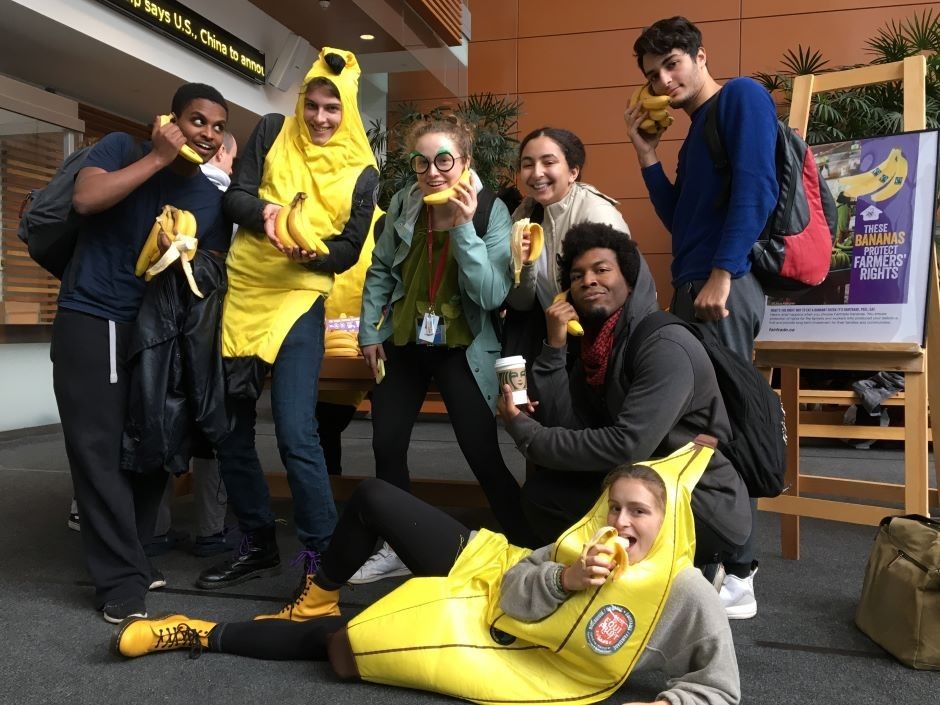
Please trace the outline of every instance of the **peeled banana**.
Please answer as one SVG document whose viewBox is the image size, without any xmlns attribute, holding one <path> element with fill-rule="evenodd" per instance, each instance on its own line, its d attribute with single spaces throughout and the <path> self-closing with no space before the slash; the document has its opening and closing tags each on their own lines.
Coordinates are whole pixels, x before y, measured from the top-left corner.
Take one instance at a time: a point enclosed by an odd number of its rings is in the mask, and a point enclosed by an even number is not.
<svg viewBox="0 0 940 705">
<path fill-rule="evenodd" d="M 290 248 L 297 247 L 307 252 L 314 252 L 318 255 L 329 255 L 329 249 L 322 239 L 314 234 L 307 232 L 307 226 L 303 214 L 304 203 L 307 197 L 306 193 L 298 192 L 290 204 L 281 208 L 275 219 L 275 233 L 278 239 L 284 246 Z"/>
<path fill-rule="evenodd" d="M 629 108 L 640 103 L 648 113 L 647 119 L 643 120 L 639 126 L 640 130 L 652 135 L 661 134 L 673 123 L 673 118 L 668 113 L 669 100 L 668 96 L 656 96 L 650 93 L 648 83 L 636 88 L 630 99 Z"/>
<path fill-rule="evenodd" d="M 197 235 L 197 222 L 194 215 L 189 211 L 180 209 L 170 205 L 165 205 L 158 216 L 139 255 L 135 268 L 135 274 L 148 281 L 179 259 L 191 290 L 197 297 L 203 297 L 195 281 L 190 263 L 195 256 L 198 246 Z M 161 232 L 165 233 L 170 242 L 170 247 L 161 255 L 159 249 L 159 236 Z"/>
<path fill-rule="evenodd" d="M 188 144 L 184 144 L 179 150 L 179 154 L 189 161 L 195 164 L 202 164 L 204 161 L 202 157 Z M 161 127 L 169 122 L 175 122 L 176 118 L 175 114 L 171 113 L 159 116 L 159 126 Z"/>
<path fill-rule="evenodd" d="M 527 217 L 514 223 L 512 227 L 510 244 L 514 275 L 514 282 L 517 287 L 520 282 L 522 268 L 524 264 L 537 261 L 544 247 L 544 235 L 542 227 L 536 223 L 531 223 Z M 524 235 L 529 233 L 529 251 L 528 258 L 524 260 L 522 252 Z"/>
<path fill-rule="evenodd" d="M 567 331 L 568 335 L 577 336 L 584 336 L 584 329 L 578 321 L 574 320 L 569 320 L 567 324 Z M 554 303 L 567 299 L 568 289 L 556 295 L 552 302 Z"/>
<path fill-rule="evenodd" d="M 450 187 L 441 191 L 432 193 L 424 196 L 423 202 L 428 205 L 441 205 L 447 203 L 452 195 L 456 193 L 456 187 Z M 466 168 L 458 180 L 459 183 L 471 184 L 470 170 Z"/>
<path fill-rule="evenodd" d="M 597 545 L 606 545 L 614 551 L 609 563 L 611 567 L 610 579 L 616 581 L 629 566 L 629 560 L 627 552 L 629 545 L 628 541 L 620 537 L 616 528 L 611 526 L 604 526 L 598 530 L 590 541 L 584 545 L 580 558 L 582 564 L 586 560 L 588 552 Z"/>
</svg>

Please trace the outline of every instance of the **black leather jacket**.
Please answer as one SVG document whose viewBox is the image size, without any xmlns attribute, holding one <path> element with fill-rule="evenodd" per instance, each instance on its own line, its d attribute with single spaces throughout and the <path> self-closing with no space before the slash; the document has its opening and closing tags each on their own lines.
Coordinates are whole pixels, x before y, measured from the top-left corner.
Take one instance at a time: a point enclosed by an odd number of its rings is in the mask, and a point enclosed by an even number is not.
<svg viewBox="0 0 940 705">
<path fill-rule="evenodd" d="M 224 257 L 199 249 L 192 263 L 195 282 L 205 298 L 194 297 L 178 265 L 171 267 L 154 278 L 146 288 L 129 351 L 130 387 L 121 458 L 121 469 L 144 473 L 162 469 L 177 475 L 187 472 L 192 455 L 205 455 L 227 435 L 230 429 L 225 407 L 225 391 L 221 352 L 221 312 L 227 285 Z"/>
</svg>

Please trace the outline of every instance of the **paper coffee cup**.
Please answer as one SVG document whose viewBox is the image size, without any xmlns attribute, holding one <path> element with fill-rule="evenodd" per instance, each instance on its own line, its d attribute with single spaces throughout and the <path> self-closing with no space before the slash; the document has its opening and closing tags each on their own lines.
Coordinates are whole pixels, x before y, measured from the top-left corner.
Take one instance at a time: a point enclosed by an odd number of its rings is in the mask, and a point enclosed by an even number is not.
<svg viewBox="0 0 940 705">
<path fill-rule="evenodd" d="M 508 384 L 513 389 L 512 400 L 514 405 L 523 405 L 528 403 L 526 388 L 526 375 L 525 358 L 521 356 L 511 356 L 499 359 L 495 362 L 495 369 L 498 379 L 499 391 L 502 395 L 503 386 Z"/>
</svg>

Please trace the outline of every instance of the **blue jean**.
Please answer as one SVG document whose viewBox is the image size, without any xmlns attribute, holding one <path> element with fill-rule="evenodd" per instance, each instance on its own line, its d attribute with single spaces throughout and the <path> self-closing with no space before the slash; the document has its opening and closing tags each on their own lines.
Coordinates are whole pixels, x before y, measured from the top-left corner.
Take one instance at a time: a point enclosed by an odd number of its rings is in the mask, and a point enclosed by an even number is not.
<svg viewBox="0 0 940 705">
<path fill-rule="evenodd" d="M 324 303 L 321 297 L 292 327 L 281 346 L 272 368 L 271 399 L 277 445 L 293 497 L 294 517 L 298 538 L 309 549 L 325 551 L 338 519 L 319 436 L 315 412 L 318 382 L 324 350 Z M 253 531 L 274 524 L 274 516 L 270 506 L 270 497 L 255 445 L 256 401 L 229 398 L 235 422 L 233 430 L 217 450 L 221 473 L 225 483 L 229 502 L 243 532 Z"/>
</svg>

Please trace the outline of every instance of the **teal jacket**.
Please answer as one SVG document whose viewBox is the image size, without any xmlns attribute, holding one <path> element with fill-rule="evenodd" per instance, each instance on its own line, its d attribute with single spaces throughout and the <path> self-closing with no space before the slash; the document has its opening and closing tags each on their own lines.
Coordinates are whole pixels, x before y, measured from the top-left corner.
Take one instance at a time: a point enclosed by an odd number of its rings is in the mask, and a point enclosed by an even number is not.
<svg viewBox="0 0 940 705">
<path fill-rule="evenodd" d="M 500 353 L 500 344 L 493 327 L 490 312 L 501 306 L 511 287 L 510 244 L 511 220 L 507 209 L 500 199 L 496 199 L 491 210 L 486 236 L 479 238 L 471 221 L 450 230 L 452 250 L 458 265 L 458 281 L 463 312 L 474 338 L 466 350 L 468 363 L 482 394 L 495 412 L 498 389 L 494 364 Z M 422 194 L 414 184 L 398 192 L 392 198 L 381 234 L 376 235 L 372 263 L 365 278 L 360 321 L 359 342 L 361 346 L 384 343 L 392 334 L 391 312 L 395 303 L 404 296 L 402 265 L 410 249 L 415 226 L 422 204 Z M 473 182 L 478 192 L 483 187 L 474 173 Z M 395 374 L 390 368 L 386 374 Z"/>
</svg>

